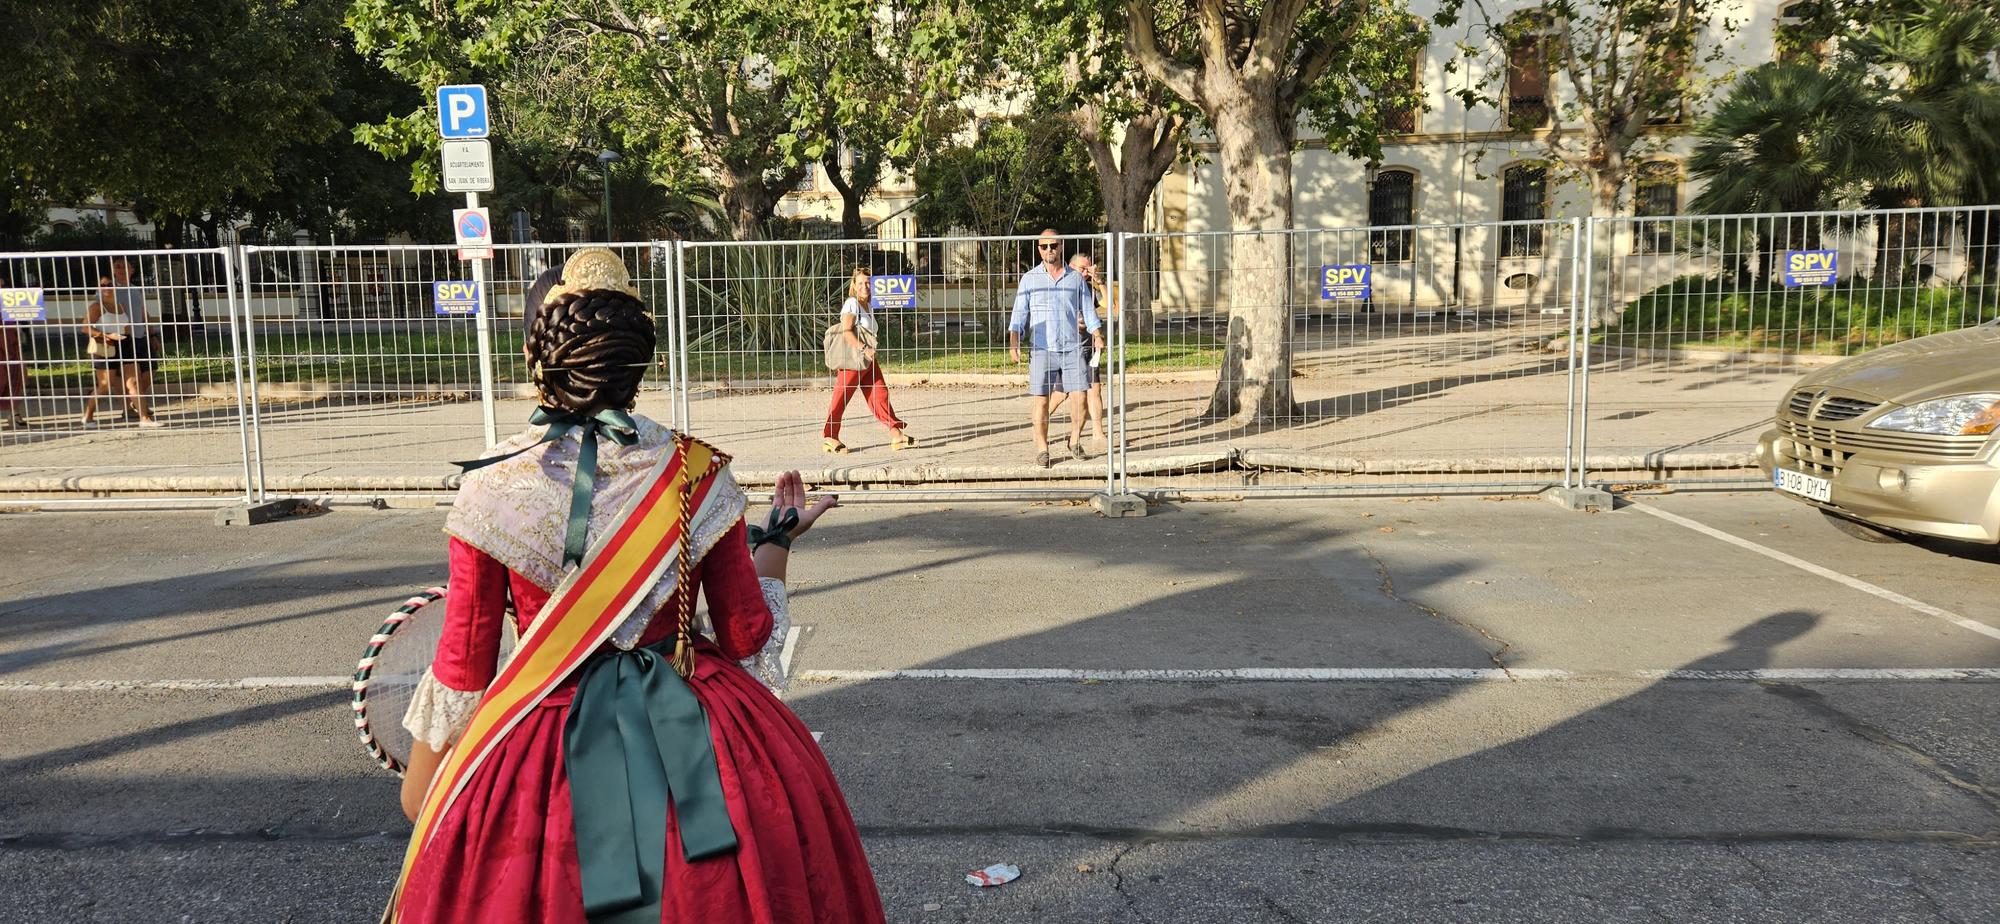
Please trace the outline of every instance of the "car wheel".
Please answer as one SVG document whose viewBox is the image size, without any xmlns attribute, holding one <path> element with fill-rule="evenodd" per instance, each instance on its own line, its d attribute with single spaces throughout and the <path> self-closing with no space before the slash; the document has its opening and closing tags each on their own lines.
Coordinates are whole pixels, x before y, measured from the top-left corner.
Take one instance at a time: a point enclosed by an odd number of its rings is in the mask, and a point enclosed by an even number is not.
<svg viewBox="0 0 2000 924">
<path fill-rule="evenodd" d="M 1834 528 L 1850 537 L 1864 541 L 1883 544 L 1894 544 L 1906 541 L 1902 534 L 1877 528 L 1822 509 L 1821 513 Z"/>
</svg>

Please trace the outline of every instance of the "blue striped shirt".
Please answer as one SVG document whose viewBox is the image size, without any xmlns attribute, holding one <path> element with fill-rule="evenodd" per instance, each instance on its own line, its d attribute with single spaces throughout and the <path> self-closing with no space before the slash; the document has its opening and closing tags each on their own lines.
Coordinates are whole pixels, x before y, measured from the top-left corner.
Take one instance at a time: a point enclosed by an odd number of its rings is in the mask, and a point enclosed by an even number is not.
<svg viewBox="0 0 2000 924">
<path fill-rule="evenodd" d="M 1025 334 L 1032 349 L 1060 353 L 1074 352 L 1081 348 L 1080 322 L 1093 334 L 1099 332 L 1102 324 L 1095 309 L 1095 295 L 1082 274 L 1065 264 L 1061 277 L 1052 278 L 1045 265 L 1038 264 L 1023 275 L 1018 287 L 1009 328 L 1012 333 Z"/>
</svg>

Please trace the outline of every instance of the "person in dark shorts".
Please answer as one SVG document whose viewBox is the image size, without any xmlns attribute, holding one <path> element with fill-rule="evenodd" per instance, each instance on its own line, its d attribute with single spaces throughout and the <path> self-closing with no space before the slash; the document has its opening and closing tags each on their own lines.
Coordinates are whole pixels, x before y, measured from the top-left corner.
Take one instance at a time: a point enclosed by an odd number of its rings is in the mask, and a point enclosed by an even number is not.
<svg viewBox="0 0 2000 924">
<path fill-rule="evenodd" d="M 1084 277 L 1064 261 L 1062 241 L 1054 229 L 1043 230 L 1036 247 L 1042 262 L 1026 272 L 1020 280 L 1009 326 L 1010 356 L 1014 363 L 1021 363 L 1024 334 L 1029 343 L 1029 386 L 1032 432 L 1037 451 L 1036 463 L 1045 468 L 1052 465 L 1048 441 L 1048 420 L 1052 393 L 1085 393 L 1089 388 L 1081 346 L 1086 330 L 1096 350 L 1103 350 L 1102 324 L 1095 311 L 1095 296 Z M 1071 453 L 1076 458 L 1087 458 L 1080 445 L 1072 442 Z"/>
</svg>

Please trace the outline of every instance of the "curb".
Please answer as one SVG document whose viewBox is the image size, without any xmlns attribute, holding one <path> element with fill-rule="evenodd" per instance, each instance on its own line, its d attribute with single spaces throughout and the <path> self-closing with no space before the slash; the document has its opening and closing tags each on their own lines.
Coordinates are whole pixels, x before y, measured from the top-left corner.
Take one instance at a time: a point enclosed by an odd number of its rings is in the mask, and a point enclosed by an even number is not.
<svg viewBox="0 0 2000 924">
<path fill-rule="evenodd" d="M 1287 451 L 1220 447 L 1202 452 L 1131 458 L 1127 467 L 1130 476 L 1151 477 L 1228 472 L 1373 477 L 1408 475 L 1553 474 L 1563 471 L 1562 457 L 1422 458 L 1363 459 Z M 800 470 L 806 481 L 815 485 L 866 488 L 922 487 L 944 490 L 971 486 L 1024 485 L 1058 488 L 1100 488 L 1107 475 L 1107 463 L 1100 457 L 1087 461 L 1065 461 L 1046 469 L 1032 464 L 994 465 L 909 464 L 828 467 Z M 0 477 L 0 493 L 31 495 L 194 494 L 241 495 L 242 478 L 220 475 L 108 475 L 28 476 Z M 357 494 L 448 494 L 457 490 L 461 476 L 457 473 L 393 475 L 335 475 L 267 476 L 267 492 L 280 495 Z M 1666 479 L 1685 471 L 1740 471 L 1757 469 L 1750 452 L 1664 452 L 1592 456 L 1586 461 L 1589 473 Z M 752 488 L 773 485 L 782 471 L 738 467 L 734 472 L 739 482 Z"/>
</svg>

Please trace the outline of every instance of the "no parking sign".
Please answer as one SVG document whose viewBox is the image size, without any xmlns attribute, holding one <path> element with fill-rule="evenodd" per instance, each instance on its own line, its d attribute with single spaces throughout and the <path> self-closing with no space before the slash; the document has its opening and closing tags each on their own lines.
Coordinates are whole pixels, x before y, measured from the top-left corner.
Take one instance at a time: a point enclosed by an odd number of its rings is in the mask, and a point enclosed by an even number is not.
<svg viewBox="0 0 2000 924">
<path fill-rule="evenodd" d="M 461 260 L 492 259 L 492 231 L 488 209 L 483 207 L 455 209 L 453 214 L 454 230 Z"/>
</svg>

